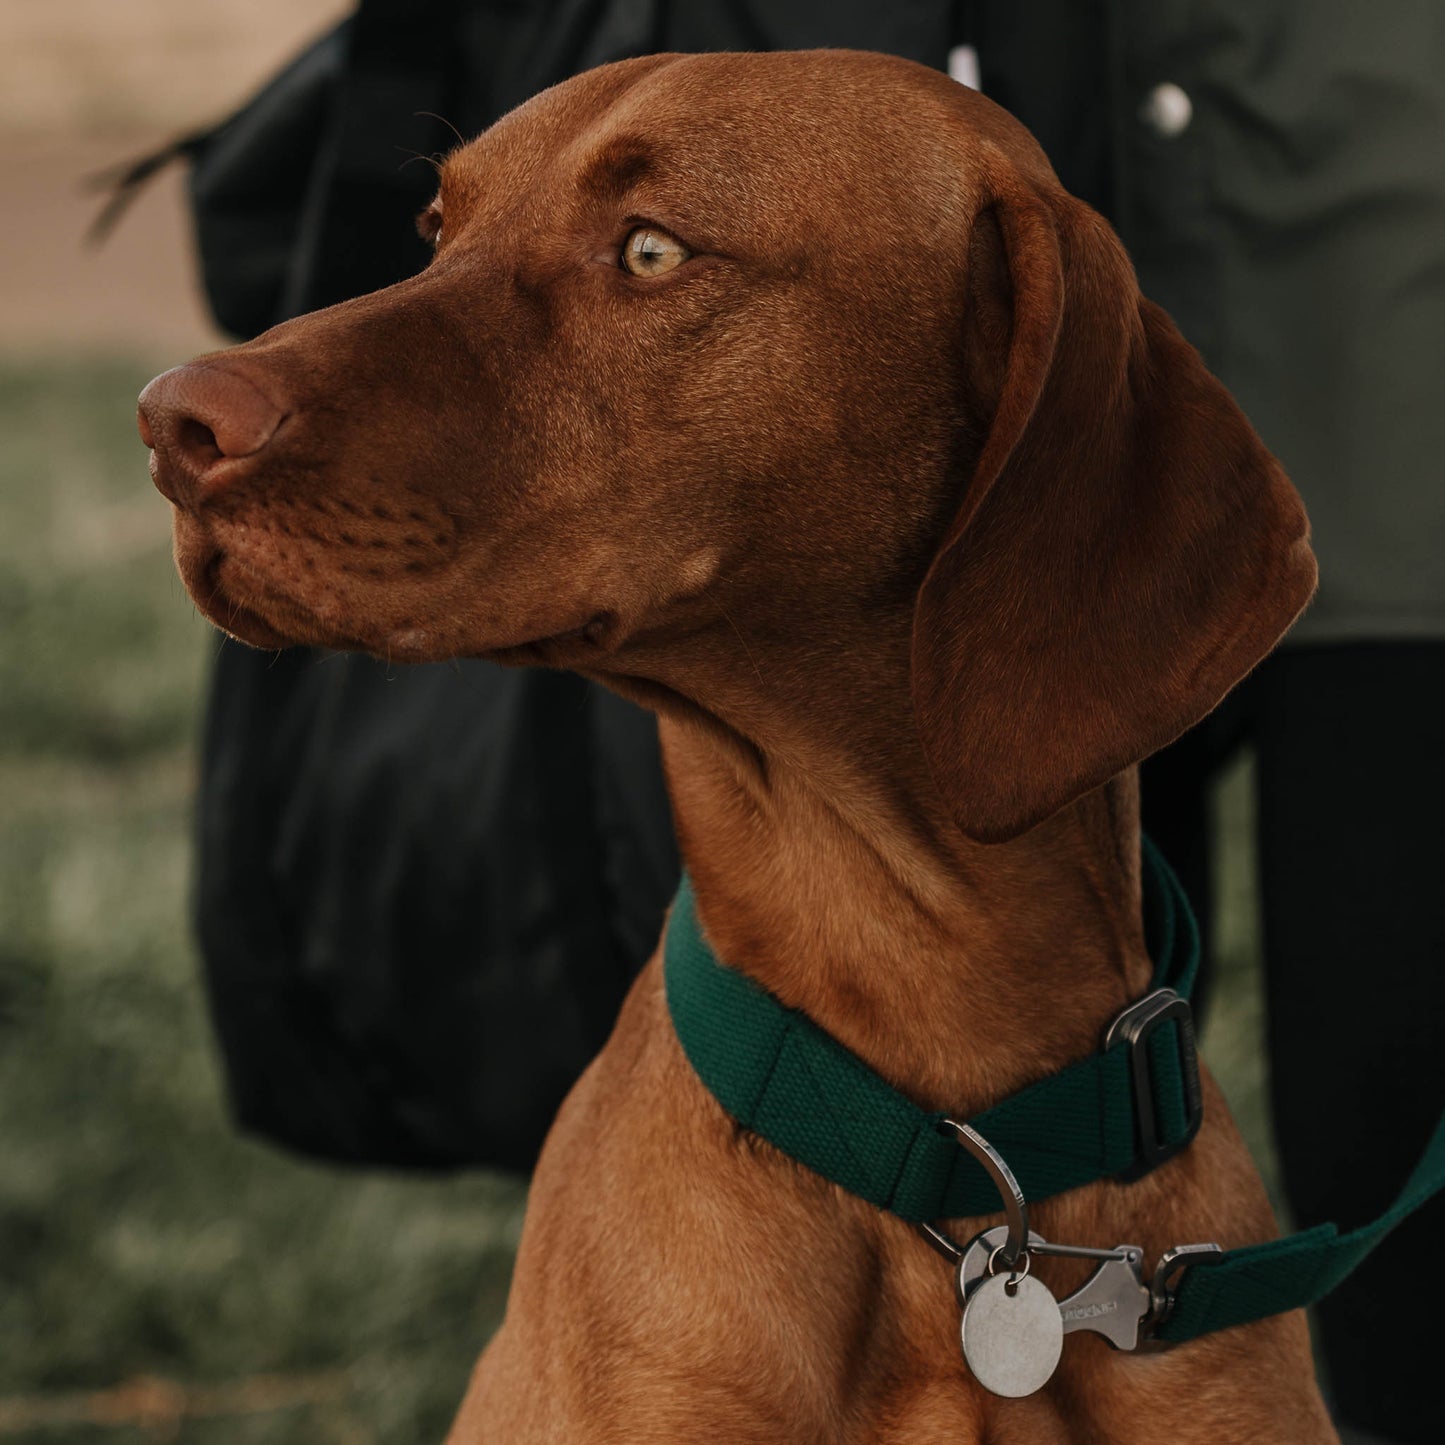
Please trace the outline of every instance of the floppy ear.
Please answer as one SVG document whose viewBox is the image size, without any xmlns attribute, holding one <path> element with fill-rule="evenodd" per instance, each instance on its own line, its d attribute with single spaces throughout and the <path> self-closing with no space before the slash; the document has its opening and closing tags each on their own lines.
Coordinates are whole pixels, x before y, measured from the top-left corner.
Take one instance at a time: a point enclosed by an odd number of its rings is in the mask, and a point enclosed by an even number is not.
<svg viewBox="0 0 1445 1445">
<path fill-rule="evenodd" d="M 975 219 L 970 250 L 966 364 L 994 406 L 979 462 L 917 597 L 912 642 L 913 702 L 930 771 L 963 832 L 988 843 L 1014 837 L 1175 738 L 1204 715 L 1266 654 L 1308 601 L 1316 581 L 1306 518 L 1298 495 L 1227 393 L 1161 310 L 1140 296 L 1130 263 L 1104 221 L 1064 192 L 1036 186 L 1000 163 L 990 199 Z"/>
</svg>

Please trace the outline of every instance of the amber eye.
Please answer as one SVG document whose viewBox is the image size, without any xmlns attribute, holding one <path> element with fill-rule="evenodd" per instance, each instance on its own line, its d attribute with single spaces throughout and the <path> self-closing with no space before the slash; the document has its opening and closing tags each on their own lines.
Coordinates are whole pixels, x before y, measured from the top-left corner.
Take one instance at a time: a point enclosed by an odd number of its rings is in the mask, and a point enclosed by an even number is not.
<svg viewBox="0 0 1445 1445">
<path fill-rule="evenodd" d="M 658 276 L 672 270 L 690 258 L 692 254 L 682 243 L 668 233 L 657 228 L 642 226 L 631 231 L 623 243 L 620 259 L 621 266 L 631 274 L 643 277 Z"/>
</svg>

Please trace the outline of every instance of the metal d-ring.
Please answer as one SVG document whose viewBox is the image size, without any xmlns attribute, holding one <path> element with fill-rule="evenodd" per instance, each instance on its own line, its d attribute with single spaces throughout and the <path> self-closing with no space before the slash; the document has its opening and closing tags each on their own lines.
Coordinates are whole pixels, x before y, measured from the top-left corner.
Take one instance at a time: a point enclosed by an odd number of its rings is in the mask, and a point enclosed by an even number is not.
<svg viewBox="0 0 1445 1445">
<path fill-rule="evenodd" d="M 1019 1183 L 1007 1164 L 989 1142 L 969 1125 L 945 1118 L 941 1123 L 943 1128 L 953 1133 L 957 1141 L 984 1169 L 1002 1199 L 1007 1222 L 1008 1236 L 1004 1244 L 999 1246 L 1004 1262 L 1012 1272 L 1018 1272 L 1020 1257 L 1026 1256 L 1030 1238 L 1027 1205 Z M 918 1227 L 932 1245 L 955 1266 L 963 1259 L 964 1251 L 942 1231 L 929 1223 L 920 1223 Z"/>
<path fill-rule="evenodd" d="M 1018 1267 L 1020 1256 L 1026 1253 L 1029 1234 L 1027 1203 L 1017 1179 L 1001 1156 L 986 1139 L 968 1125 L 946 1118 L 942 1124 L 977 1161 L 989 1175 L 1003 1202 L 1009 1234 L 1006 1244 L 1000 1247 L 1004 1263 L 1013 1271 Z"/>
</svg>

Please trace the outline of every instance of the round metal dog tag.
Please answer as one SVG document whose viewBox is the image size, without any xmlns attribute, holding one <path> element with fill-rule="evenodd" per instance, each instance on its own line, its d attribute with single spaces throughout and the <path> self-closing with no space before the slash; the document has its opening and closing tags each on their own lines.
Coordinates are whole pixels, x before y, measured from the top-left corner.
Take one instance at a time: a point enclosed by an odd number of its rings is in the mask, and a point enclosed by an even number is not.
<svg viewBox="0 0 1445 1445">
<path fill-rule="evenodd" d="M 1046 1286 L 1030 1276 L 1013 1280 L 1011 1294 L 1008 1274 L 1002 1273 L 982 1280 L 969 1294 L 962 1317 L 962 1345 L 965 1358 L 978 1383 L 995 1395 L 1013 1398 L 1029 1395 L 1042 1387 L 1053 1374 L 1062 1352 L 1063 1322 L 1057 1302 Z"/>
</svg>

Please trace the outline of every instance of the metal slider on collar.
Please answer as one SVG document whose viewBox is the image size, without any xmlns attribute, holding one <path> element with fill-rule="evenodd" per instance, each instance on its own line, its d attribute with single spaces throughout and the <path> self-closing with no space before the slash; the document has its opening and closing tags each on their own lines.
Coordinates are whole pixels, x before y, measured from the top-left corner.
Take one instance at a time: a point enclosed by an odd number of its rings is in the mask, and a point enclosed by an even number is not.
<svg viewBox="0 0 1445 1445">
<path fill-rule="evenodd" d="M 1123 1182 L 1133 1182 L 1188 1146 L 1199 1130 L 1203 1116 L 1203 1102 L 1192 1009 L 1189 1001 L 1171 988 L 1159 988 L 1123 1009 L 1106 1030 L 1103 1043 L 1105 1053 L 1118 1044 L 1128 1048 L 1134 1107 L 1136 1152 L 1134 1160 L 1115 1176 Z M 1169 1022 L 1174 1022 L 1185 1115 L 1183 1133 L 1170 1139 L 1167 1121 L 1161 1117 L 1149 1054 L 1150 1040 Z"/>
</svg>

